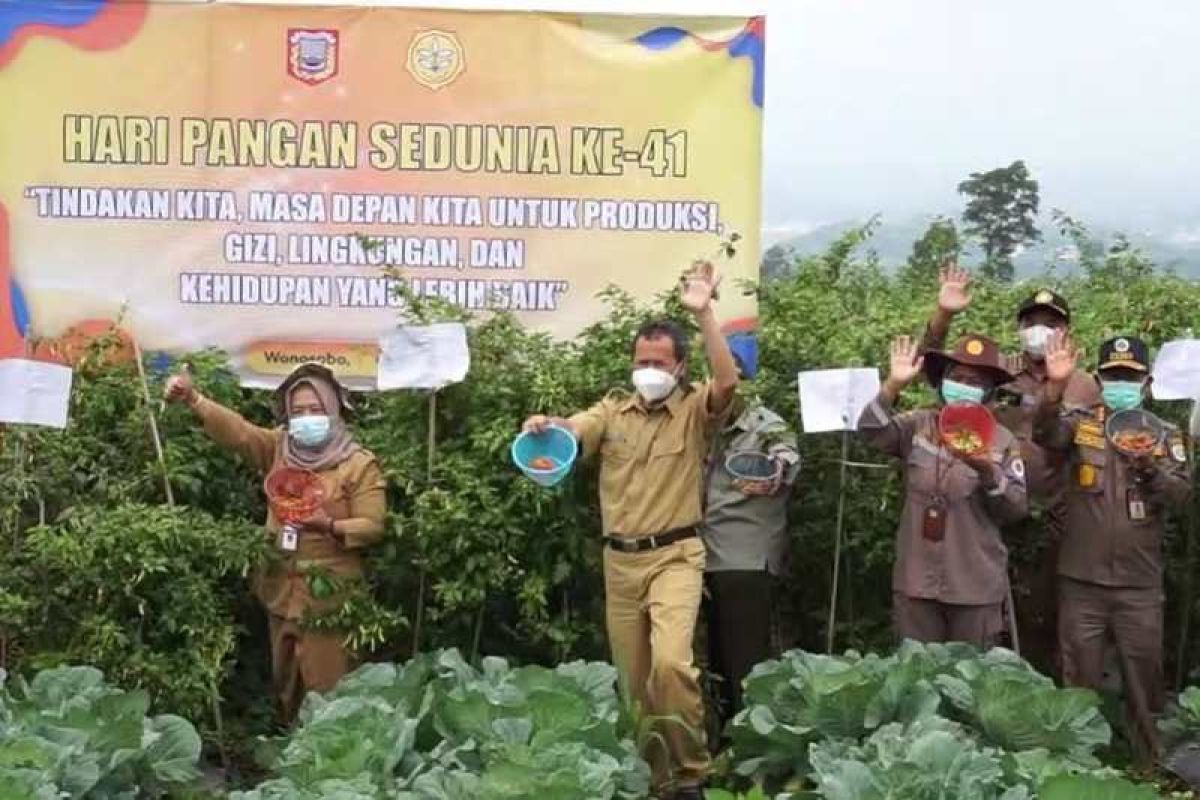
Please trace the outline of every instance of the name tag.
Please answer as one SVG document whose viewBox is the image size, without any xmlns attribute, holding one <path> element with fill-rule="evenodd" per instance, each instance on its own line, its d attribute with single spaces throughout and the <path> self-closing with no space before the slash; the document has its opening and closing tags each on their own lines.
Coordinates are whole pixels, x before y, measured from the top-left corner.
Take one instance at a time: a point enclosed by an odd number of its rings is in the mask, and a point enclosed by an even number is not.
<svg viewBox="0 0 1200 800">
<path fill-rule="evenodd" d="M 280 529 L 280 538 L 279 543 L 280 549 L 290 552 L 295 551 L 298 545 L 298 531 L 294 526 L 286 525 Z"/>
<path fill-rule="evenodd" d="M 1095 467 L 1089 464 L 1081 464 L 1078 468 L 1078 485 L 1082 488 L 1090 488 L 1096 485 L 1097 476 Z"/>
<path fill-rule="evenodd" d="M 1141 521 L 1146 519 L 1146 509 L 1145 502 L 1140 492 L 1134 489 L 1130 489 L 1127 493 L 1127 507 L 1129 519 L 1135 521 Z"/>
<path fill-rule="evenodd" d="M 933 499 L 925 509 L 922 521 L 922 535 L 925 540 L 933 542 L 940 542 L 944 539 L 946 527 L 946 511 L 944 499 L 938 497 Z"/>
</svg>

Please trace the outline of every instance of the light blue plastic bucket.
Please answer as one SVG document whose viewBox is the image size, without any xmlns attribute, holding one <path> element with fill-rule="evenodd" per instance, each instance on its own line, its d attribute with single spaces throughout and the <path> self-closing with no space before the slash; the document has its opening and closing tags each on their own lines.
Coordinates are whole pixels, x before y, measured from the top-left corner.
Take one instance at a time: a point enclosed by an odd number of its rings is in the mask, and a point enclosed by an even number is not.
<svg viewBox="0 0 1200 800">
<path fill-rule="evenodd" d="M 543 487 L 552 487 L 562 481 L 570 472 L 578 454 L 578 444 L 573 434 L 560 426 L 549 426 L 544 433 L 537 434 L 529 432 L 521 433 L 513 442 L 511 448 L 511 455 L 514 462 L 525 475 Z M 553 462 L 554 466 L 548 469 L 541 469 L 530 466 L 530 462 L 538 458 L 546 458 Z"/>
</svg>

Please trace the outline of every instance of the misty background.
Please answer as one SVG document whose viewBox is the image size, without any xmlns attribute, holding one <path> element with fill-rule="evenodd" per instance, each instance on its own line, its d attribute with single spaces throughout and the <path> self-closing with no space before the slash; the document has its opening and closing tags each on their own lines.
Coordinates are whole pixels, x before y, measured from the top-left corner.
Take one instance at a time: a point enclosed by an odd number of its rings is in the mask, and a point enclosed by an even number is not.
<svg viewBox="0 0 1200 800">
<path fill-rule="evenodd" d="M 674 0 L 382 0 L 393 5 L 598 11 L 623 13 L 767 15 L 764 202 L 764 245 L 787 243 L 802 252 L 819 249 L 838 232 L 880 213 L 881 222 L 872 243 L 885 263 L 901 262 L 934 214 L 957 218 L 964 204 L 956 185 L 970 174 L 1024 161 L 1040 184 L 1043 242 L 1017 255 L 1019 273 L 1039 269 L 1051 260 L 1070 270 L 1049 217 L 1056 207 L 1085 223 L 1101 239 L 1122 233 L 1161 264 L 1200 278 L 1200 101 L 1200 3 L 1186 0 Z"/>
<path fill-rule="evenodd" d="M 884 261 L 902 260 L 933 214 L 957 217 L 964 203 L 955 186 L 968 175 L 1023 159 L 1040 185 L 1044 244 L 1017 257 L 1022 272 L 1053 258 L 1062 245 L 1049 220 L 1049 210 L 1059 207 L 1102 235 L 1123 232 L 1161 263 L 1200 277 L 1200 105 L 1193 100 L 1200 85 L 1200 4 L 1179 0 L 1145 0 L 1135 3 L 1106 0 L 978 0 L 966 3 L 949 0 L 787 0 L 764 3 L 769 18 L 764 184 L 766 244 L 787 241 L 802 250 L 816 249 L 849 223 L 882 214 L 875 245 Z"/>
</svg>

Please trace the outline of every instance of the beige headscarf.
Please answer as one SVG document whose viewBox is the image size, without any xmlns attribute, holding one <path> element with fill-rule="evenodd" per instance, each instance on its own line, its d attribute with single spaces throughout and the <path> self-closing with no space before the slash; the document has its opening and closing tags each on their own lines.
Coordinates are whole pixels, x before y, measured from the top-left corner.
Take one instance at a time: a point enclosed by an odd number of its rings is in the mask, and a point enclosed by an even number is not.
<svg viewBox="0 0 1200 800">
<path fill-rule="evenodd" d="M 312 376 L 298 379 L 288 390 L 284 403 L 284 414 L 288 413 L 292 396 L 300 387 L 308 387 L 316 393 L 326 414 L 331 418 L 330 434 L 324 443 L 314 448 L 309 448 L 294 442 L 288 433 L 281 437 L 280 455 L 283 462 L 289 466 L 320 472 L 337 466 L 362 448 L 353 438 L 342 417 L 337 390 L 326 381 Z"/>
</svg>

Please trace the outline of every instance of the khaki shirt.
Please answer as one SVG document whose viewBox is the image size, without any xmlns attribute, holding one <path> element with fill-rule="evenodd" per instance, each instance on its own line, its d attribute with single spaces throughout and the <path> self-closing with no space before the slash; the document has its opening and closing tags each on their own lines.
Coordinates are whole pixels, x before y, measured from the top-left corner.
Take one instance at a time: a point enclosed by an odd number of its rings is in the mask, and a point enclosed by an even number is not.
<svg viewBox="0 0 1200 800">
<path fill-rule="evenodd" d="M 604 535 L 612 537 L 641 537 L 700 524 L 702 516 L 703 467 L 713 434 L 725 416 L 708 413 L 711 383 L 693 385 L 688 391 L 678 387 L 666 401 L 649 409 L 637 395 L 612 394 L 588 410 L 569 418 L 579 438 L 584 458 L 600 457 L 599 491 Z"/>
<path fill-rule="evenodd" d="M 1183 435 L 1172 427 L 1165 444 L 1154 454 L 1155 470 L 1147 477 L 1136 475 L 1129 460 L 1114 449 L 1104 432 L 1105 406 L 1099 405 L 1088 408 L 1066 408 L 1060 416 L 1048 412 L 1039 421 L 1034 435 L 1047 448 L 1067 454 L 1069 482 L 1065 491 L 1066 528 L 1059 555 L 1058 574 L 1102 586 L 1153 588 L 1161 586 L 1163 566 L 1162 540 L 1168 508 L 1185 506 L 1192 490 Z M 1138 509 L 1130 503 L 1140 499 L 1143 505 Z"/>
<path fill-rule="evenodd" d="M 991 456 L 997 481 L 995 489 L 984 489 L 975 470 L 951 454 L 942 444 L 937 431 L 937 410 L 926 409 L 896 414 L 880 396 L 863 410 L 858 429 L 866 441 L 886 454 L 903 460 L 904 499 L 897 539 L 897 557 L 893 574 L 893 589 L 911 598 L 936 600 L 947 604 L 982 605 L 1002 602 L 1008 593 L 1007 550 L 1001 538 L 1000 527 L 1027 515 L 1025 471 L 1017 441 L 1010 431 L 997 424 Z M 944 502 L 945 536 L 938 542 L 923 536 L 925 512 L 939 497 Z"/>
<path fill-rule="evenodd" d="M 707 466 L 706 506 L 702 537 L 707 549 L 706 572 L 742 570 L 751 571 L 766 570 L 779 577 L 785 570 L 789 546 L 787 511 L 792 486 L 800 470 L 800 461 L 795 435 L 778 415 L 759 404 L 748 408 L 717 436 Z M 736 452 L 758 452 L 767 454 L 781 464 L 781 489 L 772 496 L 748 496 L 739 489 L 734 478 L 725 468 L 725 460 Z"/>
<path fill-rule="evenodd" d="M 360 450 L 337 466 L 319 473 L 326 491 L 325 510 L 333 520 L 340 520 L 338 537 L 304 529 L 299 532 L 297 549 L 293 552 L 279 551 L 280 558 L 262 569 L 253 579 L 255 594 L 272 615 L 297 620 L 308 610 L 319 611 L 338 606 L 340 599 L 334 596 L 317 600 L 311 597 L 304 570 L 318 568 L 340 577 L 359 578 L 363 573 L 361 558 L 357 550 L 380 539 L 386 510 L 385 481 L 374 455 L 365 450 Z M 262 428 L 252 424 L 233 411 L 202 396 L 194 408 L 207 434 L 221 446 L 239 453 L 253 467 L 265 475 L 275 466 L 280 457 L 280 445 L 284 430 Z M 273 542 L 278 542 L 281 524 L 269 510 L 266 524 Z"/>
</svg>

